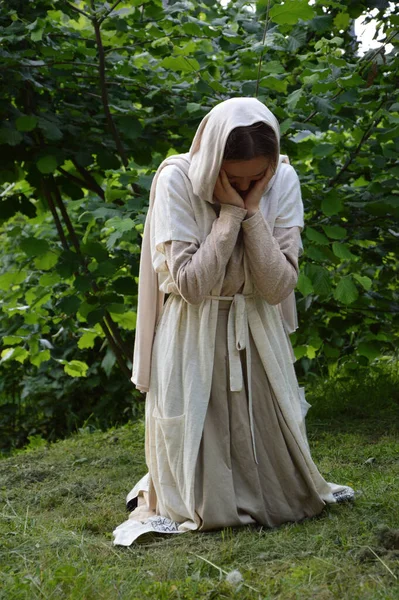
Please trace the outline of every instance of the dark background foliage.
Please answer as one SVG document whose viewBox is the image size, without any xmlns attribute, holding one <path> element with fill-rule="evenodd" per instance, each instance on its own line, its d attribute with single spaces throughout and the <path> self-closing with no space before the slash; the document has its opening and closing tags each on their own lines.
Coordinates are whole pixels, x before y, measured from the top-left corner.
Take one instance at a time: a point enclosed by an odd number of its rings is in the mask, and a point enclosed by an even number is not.
<svg viewBox="0 0 399 600">
<path fill-rule="evenodd" d="M 135 326 L 140 243 L 152 174 L 165 155 L 187 150 L 200 119 L 214 104 L 231 96 L 258 96 L 275 113 L 281 124 L 283 152 L 288 154 L 301 179 L 307 221 L 298 296 L 300 328 L 293 338 L 301 379 L 367 368 L 372 361 L 392 356 L 397 345 L 398 303 L 396 259 L 399 175 L 398 22 L 392 3 L 381 0 L 316 2 L 310 7 L 306 0 L 273 1 L 268 13 L 266 0 L 253 3 L 234 1 L 222 6 L 212 0 L 171 2 L 137 0 L 111 3 L 56 0 L 20 1 L 15 1 L 0 13 L 1 36 L 0 149 L 2 157 L 0 211 L 1 260 L 0 265 L 1 354 L 0 415 L 1 447 L 6 448 L 25 443 L 29 435 L 40 434 L 54 439 L 88 422 L 104 427 L 142 413 L 129 379 Z M 354 19 L 374 9 L 382 46 L 360 57 L 353 27 Z M 267 35 L 262 43 L 267 13 Z"/>
</svg>

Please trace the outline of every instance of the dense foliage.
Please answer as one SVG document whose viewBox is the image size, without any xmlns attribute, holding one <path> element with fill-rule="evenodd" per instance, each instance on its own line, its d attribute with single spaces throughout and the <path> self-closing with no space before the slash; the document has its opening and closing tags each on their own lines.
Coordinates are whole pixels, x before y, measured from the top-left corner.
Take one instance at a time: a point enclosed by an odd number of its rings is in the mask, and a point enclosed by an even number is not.
<svg viewBox="0 0 399 600">
<path fill-rule="evenodd" d="M 0 146 L 2 157 L 0 211 L 1 261 L 0 265 L 1 333 L 0 427 L 23 442 L 27 435 L 42 431 L 55 437 L 93 414 L 102 423 L 114 421 L 132 401 L 133 395 L 129 382 L 134 331 L 140 242 L 152 173 L 165 155 L 187 150 L 199 120 L 215 103 L 232 96 L 258 96 L 275 113 L 281 123 L 282 151 L 288 154 L 301 179 L 307 222 L 304 237 L 305 252 L 298 288 L 301 327 L 293 339 L 301 373 L 343 365 L 355 368 L 394 350 L 397 342 L 398 305 L 396 244 L 399 209 L 399 163 L 398 36 L 394 36 L 399 20 L 386 0 L 322 1 L 292 0 L 256 3 L 232 1 L 223 6 L 211 0 L 189 1 L 134 0 L 119 2 L 49 0 L 15 1 L 0 14 L 1 37 Z M 380 48 L 360 58 L 352 20 L 374 8 L 383 41 Z"/>
</svg>

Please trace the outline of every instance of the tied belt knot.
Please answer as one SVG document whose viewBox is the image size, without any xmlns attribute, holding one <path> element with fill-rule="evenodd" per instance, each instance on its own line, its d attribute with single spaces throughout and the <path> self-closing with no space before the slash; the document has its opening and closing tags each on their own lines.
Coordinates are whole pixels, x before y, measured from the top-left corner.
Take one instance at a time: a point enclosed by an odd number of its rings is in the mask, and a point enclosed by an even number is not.
<svg viewBox="0 0 399 600">
<path fill-rule="evenodd" d="M 237 392 L 242 391 L 244 384 L 244 380 L 242 366 L 240 356 L 240 351 L 246 350 L 246 366 L 248 385 L 248 409 L 254 460 L 258 465 L 255 442 L 252 389 L 251 376 L 251 353 L 250 349 L 248 315 L 246 300 L 255 296 L 251 295 L 244 295 L 239 293 L 232 296 L 206 296 L 207 299 L 222 301 L 231 301 L 228 318 L 228 327 L 227 338 L 230 385 L 230 392 Z"/>
</svg>

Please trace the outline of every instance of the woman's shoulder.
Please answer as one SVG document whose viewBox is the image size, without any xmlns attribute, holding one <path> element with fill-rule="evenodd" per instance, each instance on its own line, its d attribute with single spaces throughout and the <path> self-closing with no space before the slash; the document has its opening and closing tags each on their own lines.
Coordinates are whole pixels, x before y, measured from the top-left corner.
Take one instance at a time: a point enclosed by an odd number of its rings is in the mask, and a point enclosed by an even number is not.
<svg viewBox="0 0 399 600">
<path fill-rule="evenodd" d="M 194 195 L 191 182 L 188 176 L 188 170 L 186 161 L 179 160 L 180 156 L 176 157 L 170 157 L 175 160 L 166 159 L 159 168 L 154 182 L 155 186 L 155 198 L 160 197 L 174 205 L 192 205 Z"/>
<path fill-rule="evenodd" d="M 294 167 L 290 163 L 282 162 L 279 166 L 278 173 L 278 177 L 280 181 L 289 182 L 299 181 L 299 178 L 297 173 Z"/>
<path fill-rule="evenodd" d="M 167 158 L 161 165 L 158 170 L 158 180 L 163 183 L 174 184 L 185 183 L 189 182 L 188 174 L 189 162 L 186 157 L 188 155 L 178 155 Z"/>
</svg>

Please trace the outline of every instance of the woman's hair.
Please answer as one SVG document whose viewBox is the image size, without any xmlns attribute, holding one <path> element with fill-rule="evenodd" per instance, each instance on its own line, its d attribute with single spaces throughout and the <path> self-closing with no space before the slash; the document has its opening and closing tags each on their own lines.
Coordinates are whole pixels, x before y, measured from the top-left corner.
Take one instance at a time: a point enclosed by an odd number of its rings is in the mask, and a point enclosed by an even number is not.
<svg viewBox="0 0 399 600">
<path fill-rule="evenodd" d="M 233 129 L 228 136 L 223 157 L 223 160 L 250 160 L 259 156 L 270 157 L 274 168 L 277 166 L 278 152 L 279 149 L 276 135 L 272 127 L 263 122 L 258 122 L 248 126 L 243 126 Z"/>
</svg>

